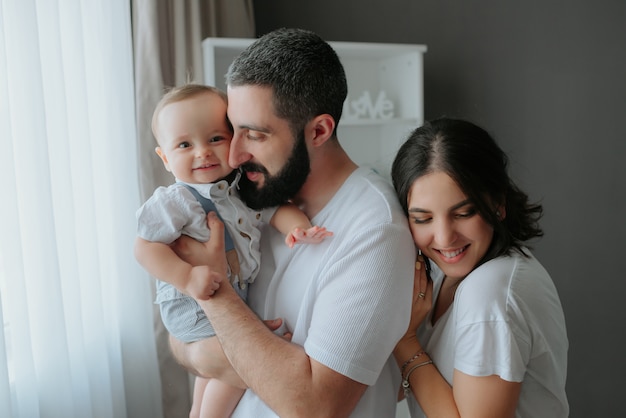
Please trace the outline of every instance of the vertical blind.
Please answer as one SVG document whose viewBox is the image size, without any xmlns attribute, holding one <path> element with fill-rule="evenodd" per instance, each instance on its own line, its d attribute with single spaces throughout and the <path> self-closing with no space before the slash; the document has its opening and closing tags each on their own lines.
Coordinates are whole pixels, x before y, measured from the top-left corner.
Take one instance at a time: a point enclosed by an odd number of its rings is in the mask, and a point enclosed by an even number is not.
<svg viewBox="0 0 626 418">
<path fill-rule="evenodd" d="M 0 223 L 0 417 L 162 417 L 152 317 L 150 279 L 135 263 L 131 249 L 136 230 L 134 214 L 139 202 L 136 155 L 130 2 L 121 0 L 0 0 L 0 190 L 2 194 Z"/>
</svg>

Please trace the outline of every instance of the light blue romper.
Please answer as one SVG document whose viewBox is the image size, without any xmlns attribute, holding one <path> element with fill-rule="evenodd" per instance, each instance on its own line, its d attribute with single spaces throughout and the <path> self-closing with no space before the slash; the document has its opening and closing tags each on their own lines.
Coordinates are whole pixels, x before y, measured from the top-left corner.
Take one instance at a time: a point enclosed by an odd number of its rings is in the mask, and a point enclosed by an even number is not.
<svg viewBox="0 0 626 418">
<path fill-rule="evenodd" d="M 175 298 L 159 301 L 161 316 L 164 325 L 170 334 L 181 341 L 186 342 L 192 342 L 207 338 L 216 334 L 205 313 L 196 300 L 191 297 L 180 292 L 174 288 L 174 290 L 177 294 Z M 206 213 L 212 211 L 216 212 L 223 221 L 213 202 L 209 199 L 204 197 L 194 188 L 186 184 L 184 184 L 199 202 L 202 206 Z M 228 251 L 234 248 L 234 243 L 226 227 L 224 228 L 225 250 Z M 165 293 L 166 288 L 172 288 L 172 284 L 157 280 L 157 294 L 161 293 Z M 243 287 L 235 284 L 234 288 L 239 295 L 245 301 L 247 298 L 247 286 Z M 169 293 L 173 289 L 168 289 Z"/>
</svg>

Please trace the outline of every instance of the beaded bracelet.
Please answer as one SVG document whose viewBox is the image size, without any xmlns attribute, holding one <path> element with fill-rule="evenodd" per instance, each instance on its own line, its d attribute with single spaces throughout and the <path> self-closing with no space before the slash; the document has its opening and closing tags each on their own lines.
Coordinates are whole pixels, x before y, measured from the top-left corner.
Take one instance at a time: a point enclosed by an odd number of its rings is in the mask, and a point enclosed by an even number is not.
<svg viewBox="0 0 626 418">
<path fill-rule="evenodd" d="M 429 364 L 433 364 L 433 360 L 430 360 L 423 362 L 416 365 L 411 368 L 408 372 L 404 378 L 402 382 L 402 385 L 404 392 L 406 398 L 411 393 L 410 388 L 410 383 L 409 379 L 412 372 L 418 368 Z"/>
<path fill-rule="evenodd" d="M 420 350 L 411 358 L 404 363 L 401 368 L 401 375 L 404 375 L 404 372 L 407 366 L 421 356 L 421 355 L 426 354 L 426 352 L 422 350 Z"/>
</svg>

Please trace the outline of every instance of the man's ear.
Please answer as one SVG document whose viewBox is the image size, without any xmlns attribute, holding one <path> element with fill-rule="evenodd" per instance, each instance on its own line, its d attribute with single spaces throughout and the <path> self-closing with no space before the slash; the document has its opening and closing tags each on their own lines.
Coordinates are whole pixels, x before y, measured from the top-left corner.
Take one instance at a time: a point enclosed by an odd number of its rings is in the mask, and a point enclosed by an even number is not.
<svg viewBox="0 0 626 418">
<path fill-rule="evenodd" d="M 312 133 L 312 145 L 315 147 L 319 146 L 325 143 L 328 139 L 332 137 L 335 129 L 336 124 L 334 119 L 331 115 L 327 114 L 323 114 L 317 116 L 310 121 L 307 125 L 307 129 Z"/>
<path fill-rule="evenodd" d="M 155 149 L 155 151 L 159 157 L 160 157 L 167 171 L 171 171 L 169 167 L 169 165 L 166 154 L 165 154 L 159 146 L 158 145 Z"/>
</svg>

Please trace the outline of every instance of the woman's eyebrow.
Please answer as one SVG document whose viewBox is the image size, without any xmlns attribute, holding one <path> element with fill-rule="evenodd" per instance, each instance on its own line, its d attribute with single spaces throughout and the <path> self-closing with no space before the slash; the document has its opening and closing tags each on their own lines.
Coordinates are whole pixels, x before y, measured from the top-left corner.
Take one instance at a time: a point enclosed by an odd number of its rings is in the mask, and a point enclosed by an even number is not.
<svg viewBox="0 0 626 418">
<path fill-rule="evenodd" d="M 471 201 L 468 199 L 465 200 L 460 202 L 454 205 L 450 208 L 450 211 L 453 211 L 469 204 L 471 204 Z"/>
<path fill-rule="evenodd" d="M 460 202 L 452 206 L 451 206 L 449 210 L 452 211 L 456 210 L 469 204 L 472 202 L 468 199 L 465 200 Z M 414 207 L 412 207 L 408 209 L 409 214 L 410 213 L 430 213 L 430 211 L 425 209 Z"/>
</svg>

